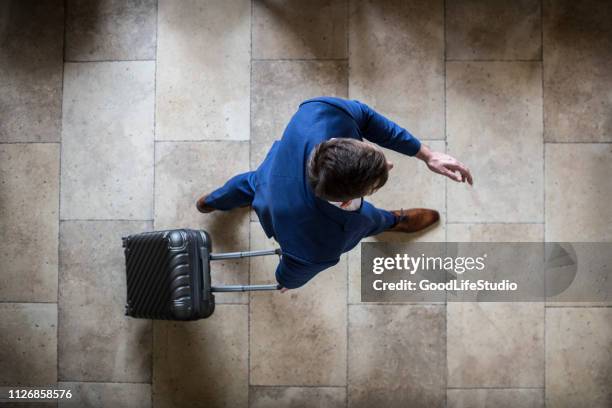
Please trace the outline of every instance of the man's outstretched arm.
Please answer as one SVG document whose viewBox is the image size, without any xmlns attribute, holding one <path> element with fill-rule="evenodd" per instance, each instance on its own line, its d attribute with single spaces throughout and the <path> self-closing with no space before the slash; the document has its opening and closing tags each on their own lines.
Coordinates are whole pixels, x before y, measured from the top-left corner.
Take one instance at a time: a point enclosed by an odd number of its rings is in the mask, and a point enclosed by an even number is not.
<svg viewBox="0 0 612 408">
<path fill-rule="evenodd" d="M 359 113 L 356 119 L 364 138 L 383 147 L 411 156 L 415 156 L 419 151 L 421 147 L 421 141 L 405 129 L 383 116 L 367 105 L 358 101 L 350 101 L 357 105 L 357 109 L 352 110 Z"/>
<path fill-rule="evenodd" d="M 423 144 L 414 136 L 400 126 L 375 111 L 367 105 L 357 101 L 353 102 L 359 105 L 361 116 L 359 121 L 364 138 L 381 146 L 402 153 L 419 158 L 424 161 L 430 170 L 436 173 L 444 175 L 458 182 L 468 182 L 471 186 L 473 183 L 472 176 L 468 168 L 462 163 L 450 155 L 440 152 L 433 151 Z"/>
</svg>

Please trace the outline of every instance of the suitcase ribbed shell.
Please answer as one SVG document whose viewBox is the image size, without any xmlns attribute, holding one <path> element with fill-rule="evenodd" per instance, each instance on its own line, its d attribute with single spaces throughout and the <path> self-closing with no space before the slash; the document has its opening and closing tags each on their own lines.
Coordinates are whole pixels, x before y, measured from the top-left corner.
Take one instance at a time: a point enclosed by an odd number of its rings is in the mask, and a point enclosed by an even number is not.
<svg viewBox="0 0 612 408">
<path fill-rule="evenodd" d="M 189 320 L 207 317 L 211 314 L 214 308 L 214 299 L 202 303 L 199 317 L 194 315 L 193 294 L 194 274 L 209 273 L 208 268 L 203 271 L 199 261 L 193 265 L 195 259 L 199 260 L 199 253 L 196 259 L 197 244 L 189 230 L 171 230 L 169 231 L 150 232 L 132 235 L 124 239 L 127 280 L 127 294 L 126 315 L 139 318 L 174 320 Z M 204 244 L 210 246 L 209 236 L 204 235 Z M 205 256 L 208 256 L 208 247 L 205 247 Z M 202 293 L 201 282 L 198 289 Z"/>
</svg>

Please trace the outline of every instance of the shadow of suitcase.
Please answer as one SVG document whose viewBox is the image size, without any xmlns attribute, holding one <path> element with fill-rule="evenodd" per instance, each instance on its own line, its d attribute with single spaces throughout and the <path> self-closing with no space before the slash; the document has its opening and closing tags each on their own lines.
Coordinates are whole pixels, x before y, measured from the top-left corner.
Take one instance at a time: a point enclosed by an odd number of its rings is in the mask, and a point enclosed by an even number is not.
<svg viewBox="0 0 612 408">
<path fill-rule="evenodd" d="M 215 300 L 213 292 L 231 292 L 269 290 L 278 290 L 280 285 L 239 285 L 211 286 L 210 262 L 215 260 L 270 255 L 281 255 L 280 249 L 258 251 L 212 254 L 212 240 L 206 231 L 185 229 L 170 230 L 139 233 L 122 238 L 126 264 L 127 290 L 127 301 L 124 314 L 136 318 L 188 321 L 206 318 L 213 314 L 215 307 Z"/>
</svg>

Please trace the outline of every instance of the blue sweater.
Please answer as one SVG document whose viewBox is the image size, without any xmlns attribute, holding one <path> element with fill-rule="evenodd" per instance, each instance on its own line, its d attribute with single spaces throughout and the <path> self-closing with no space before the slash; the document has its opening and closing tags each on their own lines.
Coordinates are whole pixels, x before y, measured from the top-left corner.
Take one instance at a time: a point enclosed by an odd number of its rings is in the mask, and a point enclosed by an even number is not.
<svg viewBox="0 0 612 408">
<path fill-rule="evenodd" d="M 360 102 L 329 97 L 319 97 L 303 102 L 289 123 L 281 139 L 274 143 L 263 162 L 256 171 L 255 196 L 252 205 L 267 236 L 275 238 L 281 247 L 283 254 L 276 271 L 277 282 L 287 288 L 296 288 L 303 285 L 318 273 L 336 264 L 341 254 L 350 250 L 364 237 L 377 233 L 381 223 L 379 211 L 365 201 L 360 210 L 353 212 L 345 211 L 315 196 L 307 181 L 306 166 L 309 154 L 316 145 L 332 138 L 346 137 L 360 140 L 364 138 L 381 146 L 413 157 L 420 150 L 420 142 L 407 131 Z"/>
</svg>

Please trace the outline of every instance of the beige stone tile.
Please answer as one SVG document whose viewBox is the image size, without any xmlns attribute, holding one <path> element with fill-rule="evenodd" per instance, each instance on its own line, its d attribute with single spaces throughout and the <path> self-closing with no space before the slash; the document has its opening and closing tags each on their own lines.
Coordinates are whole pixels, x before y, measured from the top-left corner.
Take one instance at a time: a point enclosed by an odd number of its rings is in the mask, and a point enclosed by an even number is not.
<svg viewBox="0 0 612 408">
<path fill-rule="evenodd" d="M 251 7 L 249 0 L 215 0 L 204 2 L 192 0 L 178 2 L 171 0 L 160 0 L 158 7 L 158 21 L 156 131 L 156 140 L 199 140 L 212 139 L 249 140 L 250 27 Z"/>
<path fill-rule="evenodd" d="M 547 406 L 560 408 L 580 406 L 589 407 L 608 407 L 612 398 L 612 372 L 609 365 L 612 360 L 612 308 L 546 308 L 546 400 Z"/>
<path fill-rule="evenodd" d="M 514 2 L 475 0 L 460 0 L 446 3 L 446 58 L 462 60 L 484 59 L 503 60 L 541 60 L 541 12 L 540 1 L 532 0 L 522 0 Z"/>
<path fill-rule="evenodd" d="M 380 406 L 391 407 L 445 407 L 445 319 L 443 306 L 389 305 L 356 305 L 349 307 L 349 363 L 348 406 L 352 408 Z"/>
<path fill-rule="evenodd" d="M 612 223 L 612 207 L 608 204 L 612 198 L 612 185 L 609 181 L 612 177 L 612 146 L 604 144 L 546 144 L 546 240 L 574 242 L 581 241 L 601 241 L 608 242 L 612 241 L 612 231 L 609 227 Z"/>
<path fill-rule="evenodd" d="M 237 174 L 248 171 L 249 142 L 226 141 L 217 142 L 157 142 L 156 151 L 155 230 L 178 228 L 204 229 L 210 233 L 213 244 L 213 251 L 221 252 L 247 250 L 249 243 L 249 231 L 248 208 L 236 209 L 229 212 L 218 211 L 210 214 L 202 214 L 197 211 L 195 204 L 197 198 L 223 185 L 228 179 Z M 244 284 L 248 281 L 248 260 L 232 260 L 214 261 L 211 265 L 211 276 L 213 283 Z M 215 295 L 217 302 L 239 302 L 246 303 L 248 299 L 245 293 L 219 293 Z"/>
<path fill-rule="evenodd" d="M 16 142 L 59 141 L 61 125 L 64 13 L 64 1 L 58 0 L 41 2 L 36 0 L 6 0 L 0 6 L 0 91 L 0 142 Z"/>
<path fill-rule="evenodd" d="M 447 224 L 447 242 L 454 242 L 543 242 L 544 238 L 544 224 L 502 224 L 488 223 L 486 224 Z"/>
<path fill-rule="evenodd" d="M 102 408 L 109 407 L 142 408 L 147 408 L 151 407 L 151 384 L 127 383 L 96 383 L 60 382 L 57 389 L 70 389 L 72 394 L 72 399 L 63 399 L 59 401 L 58 408 Z"/>
<path fill-rule="evenodd" d="M 54 384 L 57 380 L 57 304 L 9 303 L 0 303 L 0 357 L 0 385 L 6 386 L 23 385 L 33 386 Z"/>
<path fill-rule="evenodd" d="M 63 221 L 60 226 L 59 334 L 59 379 L 65 381 L 136 382 L 148 382 L 151 377 L 151 321 L 124 316 L 124 307 L 126 299 L 125 262 L 120 237 L 152 229 L 151 222 L 117 221 Z"/>
<path fill-rule="evenodd" d="M 447 393 L 447 408 L 513 408 L 517 407 L 526 408 L 544 408 L 544 389 L 450 389 Z"/>
<path fill-rule="evenodd" d="M 4 301 L 55 302 L 57 298 L 57 259 L 59 196 L 59 144 L 6 144 L 0 146 L 0 228 L 2 235 L 0 245 L 0 268 L 3 282 L 0 286 L 0 299 Z"/>
<path fill-rule="evenodd" d="M 540 64 L 535 62 L 448 62 L 447 67 L 447 125 L 448 153 L 456 157 L 470 168 L 474 178 L 474 188 L 466 188 L 465 184 L 448 183 L 448 222 L 543 222 L 543 164 L 541 72 Z"/>
<path fill-rule="evenodd" d="M 306 407 L 335 408 L 346 408 L 346 388 L 340 387 L 251 387 L 249 399 L 251 408 L 285 407 L 290 408 Z"/>
<path fill-rule="evenodd" d="M 61 219 L 152 219 L 153 171 L 153 147 L 154 81 L 155 62 L 131 62 L 65 63 L 62 144 Z"/>
<path fill-rule="evenodd" d="M 217 305 L 215 313 L 209 319 L 192 322 L 168 322 L 156 321 L 154 343 L 153 405 L 158 408 L 169 407 L 247 407 L 248 400 L 248 305 Z"/>
<path fill-rule="evenodd" d="M 306 2 L 298 0 L 267 0 L 253 2 L 253 30 L 252 34 L 253 48 L 253 57 L 259 59 L 316 59 L 347 58 L 347 1 L 319 0 L 313 0 Z"/>
<path fill-rule="evenodd" d="M 349 45 L 350 74 L 349 79 L 349 98 L 360 100 L 398 123 L 420 139 L 444 139 L 444 17 L 443 0 L 430 1 L 422 0 L 408 2 L 399 0 L 387 0 L 381 1 L 357 0 L 350 2 Z"/>
<path fill-rule="evenodd" d="M 496 303 L 452 302 L 447 304 L 447 341 L 448 387 L 544 387 L 544 307 L 542 303 Z"/>
<path fill-rule="evenodd" d="M 344 255 L 336 266 L 322 272 L 304 286 L 282 294 L 278 292 L 256 292 L 251 294 L 250 357 L 251 385 L 322 385 L 341 386 L 346 385 L 346 315 L 347 311 L 346 292 L 347 288 L 346 267 L 346 256 Z M 272 256 L 251 259 L 251 284 L 276 283 L 275 272 L 279 258 Z M 274 241 L 266 238 L 265 234 L 258 223 L 251 223 L 251 249 L 264 249 L 276 247 Z"/>
<path fill-rule="evenodd" d="M 544 77 L 544 99 L 545 137 L 546 141 L 585 142 L 612 141 L 612 122 L 610 114 L 612 106 L 609 90 L 612 86 L 612 71 L 609 64 L 612 59 L 612 3 L 606 1 L 588 0 L 577 2 L 569 0 L 545 0 L 543 5 Z"/>
<path fill-rule="evenodd" d="M 156 0 L 145 0 L 128 2 L 113 0 L 68 0 L 66 7 L 66 21 L 65 36 L 66 40 L 65 57 L 67 61 L 129 60 L 155 59 L 157 16 L 156 10 L 157 4 Z"/>
<path fill-rule="evenodd" d="M 612 172 L 609 161 L 612 157 L 612 147 L 604 144 L 546 144 L 546 239 L 550 242 L 611 242 L 612 236 L 609 226 L 612 221 L 612 211 L 607 203 L 612 195 L 612 188 L 609 182 Z M 609 253 L 594 245 L 579 244 L 572 247 L 578 260 L 571 286 L 567 290 L 550 299 L 555 302 L 582 301 L 610 303 L 611 286 L 607 284 L 610 280 Z"/>
<path fill-rule="evenodd" d="M 347 82 L 348 68 L 346 62 L 342 61 L 253 61 L 252 76 L 251 104 L 252 108 L 251 151 L 251 168 L 255 169 L 264 159 L 274 140 L 280 139 L 289 121 L 298 108 L 299 104 L 304 100 L 322 95 L 347 97 Z"/>
</svg>

